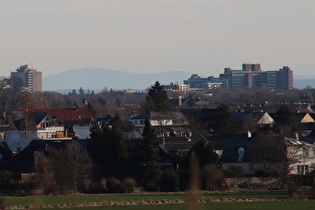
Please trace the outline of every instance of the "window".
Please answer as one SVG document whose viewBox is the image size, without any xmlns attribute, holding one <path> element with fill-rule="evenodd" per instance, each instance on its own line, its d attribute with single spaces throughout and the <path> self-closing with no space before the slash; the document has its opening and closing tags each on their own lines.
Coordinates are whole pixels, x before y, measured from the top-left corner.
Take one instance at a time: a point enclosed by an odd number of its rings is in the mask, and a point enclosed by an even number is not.
<svg viewBox="0 0 315 210">
<path fill-rule="evenodd" d="M 300 175 L 305 175 L 309 173 L 309 166 L 307 165 L 298 165 L 297 168 L 297 173 Z"/>
</svg>

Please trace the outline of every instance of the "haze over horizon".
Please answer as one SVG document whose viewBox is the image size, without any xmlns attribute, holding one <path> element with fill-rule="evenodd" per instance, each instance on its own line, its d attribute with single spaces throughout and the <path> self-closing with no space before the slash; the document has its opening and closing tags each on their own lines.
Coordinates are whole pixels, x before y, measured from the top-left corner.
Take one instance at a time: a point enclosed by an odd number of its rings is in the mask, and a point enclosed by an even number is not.
<svg viewBox="0 0 315 210">
<path fill-rule="evenodd" d="M 288 66 L 293 70 L 295 75 L 315 75 L 314 67 L 315 41 L 314 13 L 315 1 L 309 0 L 266 1 L 250 0 L 157 0 L 150 1 L 142 0 L 92 0 L 88 1 L 80 0 L 52 0 L 42 1 L 38 0 L 16 1 L 2 0 L 0 10 L 0 25 L 1 29 L 0 50 L 1 61 L 0 70 L 0 76 L 7 76 L 20 65 L 27 64 L 43 72 L 44 77 L 74 69 L 90 66 L 134 73 L 152 73 L 176 71 L 182 71 L 195 73 L 206 76 L 211 75 L 218 76 L 226 66 L 235 69 L 241 69 L 242 63 L 260 63 L 263 70 L 277 70 L 283 66 Z"/>
</svg>

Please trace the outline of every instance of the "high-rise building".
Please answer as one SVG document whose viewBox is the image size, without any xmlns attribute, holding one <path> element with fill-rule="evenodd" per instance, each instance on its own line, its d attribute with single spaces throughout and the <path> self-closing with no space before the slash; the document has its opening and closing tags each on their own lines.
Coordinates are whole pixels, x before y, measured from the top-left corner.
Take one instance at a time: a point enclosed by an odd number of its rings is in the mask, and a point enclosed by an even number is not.
<svg viewBox="0 0 315 210">
<path fill-rule="evenodd" d="M 277 71 L 262 71 L 260 65 L 260 64 L 242 64 L 242 70 L 233 70 L 230 68 L 225 68 L 224 73 L 220 75 L 219 79 L 225 84 L 227 88 L 234 89 L 245 89 L 260 88 L 272 90 L 275 89 L 282 89 L 289 90 L 293 88 L 293 72 L 287 65 Z"/>
<path fill-rule="evenodd" d="M 28 91 L 32 93 L 37 92 L 42 92 L 42 72 L 40 72 L 35 69 L 31 68 L 30 69 L 28 65 L 23 65 L 16 69 L 16 72 L 11 72 L 11 87 L 18 91 Z"/>
</svg>

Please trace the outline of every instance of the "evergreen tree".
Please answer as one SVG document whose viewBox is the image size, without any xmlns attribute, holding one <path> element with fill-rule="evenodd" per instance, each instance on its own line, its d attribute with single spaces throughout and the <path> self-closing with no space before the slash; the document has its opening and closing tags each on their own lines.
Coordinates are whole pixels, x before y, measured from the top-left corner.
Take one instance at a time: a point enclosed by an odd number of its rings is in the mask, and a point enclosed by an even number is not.
<svg viewBox="0 0 315 210">
<path fill-rule="evenodd" d="M 82 87 L 80 87 L 79 92 L 80 96 L 81 95 L 85 94 L 85 92 Z"/>
<path fill-rule="evenodd" d="M 141 176 L 143 179 L 143 188 L 148 191 L 158 191 L 159 189 L 159 185 L 161 177 L 161 169 L 157 164 L 159 160 L 159 144 L 156 138 L 155 132 L 151 126 L 149 121 L 147 118 L 145 121 L 145 126 L 143 132 L 144 139 L 143 141 L 138 148 L 137 154 L 138 164 L 139 167 L 141 172 Z"/>
<path fill-rule="evenodd" d="M 222 138 L 230 136 L 235 134 L 238 132 L 239 128 L 238 124 L 235 121 L 227 105 L 223 104 L 221 104 L 217 107 L 216 111 L 216 115 L 215 116 L 211 127 L 215 136 L 219 138 Z"/>
<path fill-rule="evenodd" d="M 171 106 L 168 99 L 167 92 L 164 90 L 162 85 L 160 85 L 159 81 L 156 81 L 154 85 L 150 87 L 148 94 L 146 98 L 145 108 L 147 112 L 151 111 L 162 112 L 166 112 L 171 110 Z"/>
<path fill-rule="evenodd" d="M 190 93 L 187 100 L 189 101 L 187 103 L 191 108 L 195 106 L 196 105 L 196 101 L 195 100 L 191 94 Z"/>
<path fill-rule="evenodd" d="M 92 158 L 103 165 L 107 175 L 118 176 L 122 176 L 125 168 L 128 155 L 127 146 L 121 133 L 114 124 L 111 128 L 110 126 L 104 125 L 100 128 L 97 128 L 98 124 L 94 124 L 91 129 L 91 139 L 88 139 L 87 146 Z"/>
<path fill-rule="evenodd" d="M 209 164 L 216 164 L 218 161 L 218 155 L 214 152 L 214 148 L 212 144 L 209 142 L 205 140 L 200 140 L 196 142 L 196 143 L 192 148 L 190 151 L 191 154 L 193 151 L 198 160 L 200 168 L 201 166 L 201 169 L 204 165 Z"/>
<path fill-rule="evenodd" d="M 275 117 L 275 121 L 277 125 L 276 127 L 277 127 L 281 135 L 294 137 L 295 131 L 296 133 L 299 129 L 298 128 L 298 124 L 297 120 L 295 116 L 287 106 L 283 106 L 276 112 Z"/>
</svg>

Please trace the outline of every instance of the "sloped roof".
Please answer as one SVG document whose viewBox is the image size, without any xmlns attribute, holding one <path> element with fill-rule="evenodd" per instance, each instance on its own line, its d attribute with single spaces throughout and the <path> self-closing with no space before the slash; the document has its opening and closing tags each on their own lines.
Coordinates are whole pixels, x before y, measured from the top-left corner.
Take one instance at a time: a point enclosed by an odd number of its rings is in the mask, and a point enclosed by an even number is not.
<svg viewBox="0 0 315 210">
<path fill-rule="evenodd" d="M 219 162 L 237 162 L 239 157 L 238 150 L 242 146 L 245 150 L 244 156 L 242 162 L 244 162 L 249 161 L 250 153 L 249 147 L 254 143 L 246 136 L 248 135 L 241 134 L 239 135 L 233 136 L 225 139 L 221 141 L 215 143 L 214 146 L 216 150 L 223 150 L 223 152 Z"/>
<path fill-rule="evenodd" d="M 216 109 L 183 109 L 181 111 L 185 117 L 189 118 L 192 117 L 197 119 L 203 125 L 204 129 L 208 130 L 213 122 L 214 119 L 216 115 L 217 111 Z"/>
<path fill-rule="evenodd" d="M 98 121 L 99 125 L 104 125 L 102 124 L 108 125 L 112 125 L 117 122 L 118 119 L 115 117 L 107 117 L 105 118 L 98 118 Z"/>
<path fill-rule="evenodd" d="M 150 113 L 138 115 L 133 117 L 130 117 L 130 120 L 145 120 L 147 118 L 153 120 L 158 119 L 156 120 L 165 119 L 172 119 L 178 122 L 180 122 L 182 120 L 186 120 L 183 114 L 179 112 L 162 113 L 158 112 L 150 112 Z"/>
<path fill-rule="evenodd" d="M 31 113 L 31 116 L 34 121 L 36 124 L 37 125 L 41 123 L 47 116 L 48 115 L 47 112 L 33 112 L 35 113 Z"/>
<path fill-rule="evenodd" d="M 37 125 L 41 123 L 48 115 L 47 112 L 34 112 L 16 111 L 11 112 L 13 113 L 8 114 L 8 124 L 12 129 L 17 130 L 24 129 L 25 127 L 25 119 L 28 118 Z"/>
<path fill-rule="evenodd" d="M 92 118 L 90 119 L 96 120 L 96 117 L 88 107 L 80 107 L 78 108 L 49 108 L 33 109 L 29 109 L 26 111 L 32 112 L 47 112 L 50 116 L 54 116 L 55 117 L 62 123 L 63 123 L 67 120 L 89 119 Z M 18 109 L 14 111 L 25 111 L 27 110 L 25 109 Z"/>
<path fill-rule="evenodd" d="M 308 113 L 296 113 L 296 117 L 298 121 L 298 122 L 303 123 L 315 122 L 314 121 L 314 120 L 310 114 Z"/>
<path fill-rule="evenodd" d="M 79 126 L 90 126 L 92 122 L 92 119 L 79 119 L 77 120 L 67 120 L 64 122 L 66 126 L 71 128 L 72 127 L 76 125 Z"/>
<path fill-rule="evenodd" d="M 0 165 L 0 169 L 5 170 L 11 170 L 23 172 L 30 172 L 34 170 L 34 162 L 35 158 L 34 155 L 34 151 L 46 151 L 47 146 L 51 146 L 55 148 L 59 148 L 66 145 L 67 144 L 73 143 L 73 140 L 64 140 L 60 141 L 52 139 L 50 140 L 42 140 L 38 139 L 40 140 L 32 140 L 31 142 L 25 149 L 13 156 L 11 156 L 11 158 L 4 162 Z M 81 149 L 85 147 L 86 141 L 84 140 L 76 140 L 76 142 L 80 145 Z"/>
<path fill-rule="evenodd" d="M 245 118 L 247 114 L 248 113 L 242 112 L 233 112 L 231 113 L 233 117 L 236 122 L 241 124 L 242 123 L 243 123 Z"/>
</svg>

